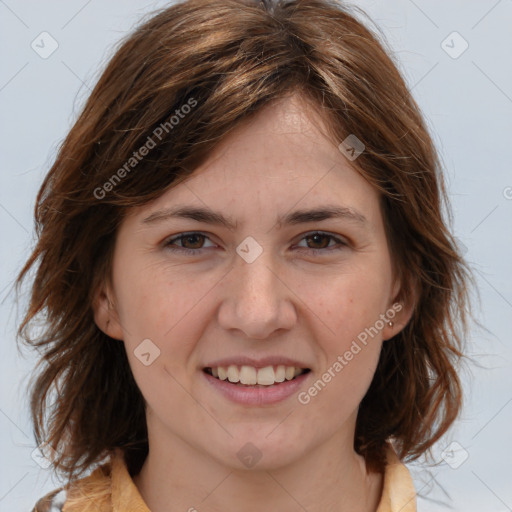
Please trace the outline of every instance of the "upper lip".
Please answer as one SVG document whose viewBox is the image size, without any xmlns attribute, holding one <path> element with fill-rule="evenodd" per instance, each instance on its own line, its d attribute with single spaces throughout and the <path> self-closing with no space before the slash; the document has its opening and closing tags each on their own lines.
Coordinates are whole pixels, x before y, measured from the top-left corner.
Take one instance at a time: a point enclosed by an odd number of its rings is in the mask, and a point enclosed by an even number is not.
<svg viewBox="0 0 512 512">
<path fill-rule="evenodd" d="M 310 369 L 308 365 L 290 358 L 279 356 L 270 356 L 258 359 L 245 356 L 236 356 L 238 357 L 225 358 L 217 360 L 207 364 L 204 368 L 221 367 L 229 367 L 230 365 L 241 366 L 250 366 L 258 369 L 270 366 L 277 366 L 282 365 L 287 366 L 291 366 L 304 369 Z"/>
</svg>

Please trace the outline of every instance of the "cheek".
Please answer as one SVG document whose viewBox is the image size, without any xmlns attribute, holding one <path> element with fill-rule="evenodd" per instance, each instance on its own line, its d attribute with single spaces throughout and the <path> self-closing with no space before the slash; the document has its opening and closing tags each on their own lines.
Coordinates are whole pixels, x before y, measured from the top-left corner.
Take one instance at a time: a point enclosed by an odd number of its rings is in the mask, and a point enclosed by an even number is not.
<svg viewBox="0 0 512 512">
<path fill-rule="evenodd" d="M 202 327 L 198 321 L 201 316 L 203 290 L 202 286 L 194 286 L 177 272 L 173 273 L 172 277 L 153 268 L 135 273 L 125 272 L 126 279 L 119 288 L 124 293 L 122 316 L 123 327 L 126 334 L 124 341 L 129 363 L 136 383 L 151 409 L 157 409 L 164 404 L 183 410 L 190 401 L 190 396 L 183 390 L 190 387 L 189 379 L 194 379 L 192 367 L 195 361 L 190 357 L 194 350 L 195 342 L 200 336 Z"/>
<path fill-rule="evenodd" d="M 190 398 L 183 391 L 183 386 L 189 388 L 196 376 L 197 361 L 194 357 L 197 342 L 202 336 L 204 325 L 211 317 L 212 312 L 205 311 L 209 303 L 207 291 L 213 288 L 218 280 L 206 275 L 201 279 L 192 280 L 187 274 L 176 269 L 166 269 L 155 265 L 137 268 L 137 273 L 127 265 L 118 272 L 125 277 L 117 289 L 123 294 L 122 301 L 123 306 L 121 319 L 125 333 L 125 346 L 132 372 L 139 388 L 150 405 L 171 400 L 177 407 Z M 143 363 L 152 362 L 147 366 Z"/>
<path fill-rule="evenodd" d="M 349 340 L 356 336 L 366 328 L 373 325 L 385 311 L 388 306 L 390 281 L 387 277 L 387 273 L 379 271 L 378 267 L 369 265 L 362 265 L 358 268 L 343 269 L 338 272 L 333 271 L 328 277 L 303 276 L 295 282 L 300 283 L 296 288 L 297 294 L 304 302 L 304 307 L 316 315 L 316 323 L 323 326 L 323 337 L 331 338 L 334 344 Z"/>
<path fill-rule="evenodd" d="M 175 332 L 179 330 L 184 321 L 190 320 L 191 314 L 197 317 L 196 309 L 207 291 L 214 283 L 213 279 L 192 279 L 185 273 L 176 268 L 167 269 L 161 265 L 153 264 L 139 265 L 134 261 L 119 266 L 117 290 L 120 294 L 120 302 L 122 306 L 120 316 L 129 338 L 136 339 L 141 338 L 153 338 L 161 343 L 173 338 Z"/>
<path fill-rule="evenodd" d="M 382 277 L 387 275 L 379 272 L 369 272 L 367 266 L 364 272 L 341 273 L 331 280 L 329 286 L 313 286 L 313 282 L 309 283 L 308 305 L 315 315 L 310 315 L 312 325 L 316 325 L 314 335 L 322 355 L 323 366 L 319 373 L 329 372 L 325 376 L 326 385 L 331 391 L 324 394 L 325 399 L 338 393 L 343 396 L 341 400 L 354 405 L 362 399 L 372 379 L 377 365 L 382 343 L 382 331 L 383 323 L 379 316 L 385 313 L 388 303 L 388 281 Z"/>
<path fill-rule="evenodd" d="M 329 292 L 322 292 L 317 297 L 317 305 L 320 319 L 314 321 L 315 329 L 314 336 L 321 354 L 318 360 L 323 362 L 316 372 L 316 378 L 299 398 L 299 402 L 305 405 L 310 404 L 317 411 L 325 410 L 334 424 L 343 423 L 352 412 L 356 411 L 371 383 L 377 366 L 382 345 L 381 329 L 376 329 L 376 324 L 379 320 L 379 315 L 385 312 L 384 294 L 376 293 L 377 284 L 374 279 L 366 281 L 360 276 L 346 276 L 337 281 L 335 286 L 329 287 Z M 321 424 L 317 428 L 324 428 Z"/>
</svg>

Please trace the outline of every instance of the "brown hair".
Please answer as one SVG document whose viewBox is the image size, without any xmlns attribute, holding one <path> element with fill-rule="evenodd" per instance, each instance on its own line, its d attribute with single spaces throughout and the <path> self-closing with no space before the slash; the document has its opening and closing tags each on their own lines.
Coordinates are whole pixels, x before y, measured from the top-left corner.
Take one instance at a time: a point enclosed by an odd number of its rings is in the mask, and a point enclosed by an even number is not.
<svg viewBox="0 0 512 512">
<path fill-rule="evenodd" d="M 349 8 L 332 0 L 281 0 L 259 3 L 248 0 L 188 0 L 158 12 L 122 41 L 59 150 L 58 156 L 40 188 L 35 209 L 37 245 L 17 278 L 18 289 L 31 267 L 37 267 L 28 310 L 18 332 L 25 342 L 40 349 L 39 373 L 31 389 L 31 409 L 37 443 L 47 441 L 58 453 L 53 466 L 74 478 L 117 448 L 122 448 L 131 474 L 137 474 L 148 451 L 144 401 L 131 373 L 123 344 L 108 337 L 94 323 L 92 304 L 96 289 L 109 278 L 116 232 L 128 208 L 148 203 L 191 174 L 232 130 L 271 102 L 297 91 L 325 117 L 330 137 L 337 145 L 352 133 L 366 145 L 353 165 L 378 190 L 395 269 L 402 281 L 401 301 L 415 303 L 412 318 L 403 330 L 383 346 L 374 379 L 359 408 L 354 446 L 371 467 L 382 469 L 386 439 L 393 439 L 400 458 L 413 460 L 429 449 L 446 431 L 460 412 L 462 396 L 456 365 L 463 355 L 462 338 L 466 330 L 468 272 L 444 220 L 448 204 L 438 157 L 420 111 L 391 57 L 377 36 L 352 15 Z M 158 128 L 167 127 L 164 135 L 144 158 L 132 160 L 136 152 L 154 138 Z M 32 338 L 27 329 L 41 313 L 46 321 L 39 336 Z M 49 419 L 44 416 L 53 390 L 57 391 Z M 170 121 L 172 115 L 180 116 L 178 127 Z M 185 114 L 184 104 L 193 105 Z"/>
</svg>

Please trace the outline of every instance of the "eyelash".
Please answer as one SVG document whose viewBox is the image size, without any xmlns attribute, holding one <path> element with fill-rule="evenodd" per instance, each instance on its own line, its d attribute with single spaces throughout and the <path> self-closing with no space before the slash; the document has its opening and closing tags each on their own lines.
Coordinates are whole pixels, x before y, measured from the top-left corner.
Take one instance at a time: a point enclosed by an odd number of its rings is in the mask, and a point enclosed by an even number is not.
<svg viewBox="0 0 512 512">
<path fill-rule="evenodd" d="M 325 232 L 317 231 L 313 231 L 304 235 L 300 241 L 318 235 L 327 237 L 338 242 L 338 247 L 329 247 L 321 249 L 314 249 L 302 248 L 313 253 L 314 255 L 328 252 L 341 250 L 349 245 L 340 238 Z M 174 251 L 192 255 L 197 255 L 199 251 L 206 248 L 190 249 L 178 246 L 172 247 L 171 246 L 176 240 L 182 240 L 188 236 L 197 235 L 203 236 L 209 240 L 209 238 L 205 233 L 199 232 L 187 232 L 168 240 L 165 245 L 168 249 Z"/>
</svg>

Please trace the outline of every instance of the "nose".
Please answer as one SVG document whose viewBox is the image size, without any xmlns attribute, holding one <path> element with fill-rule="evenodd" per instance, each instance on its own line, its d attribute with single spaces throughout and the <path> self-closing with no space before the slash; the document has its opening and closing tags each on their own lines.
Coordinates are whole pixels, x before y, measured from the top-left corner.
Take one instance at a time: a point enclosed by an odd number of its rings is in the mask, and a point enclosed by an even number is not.
<svg viewBox="0 0 512 512">
<path fill-rule="evenodd" d="M 218 320 L 221 327 L 227 330 L 240 330 L 248 339 L 267 339 L 277 330 L 289 330 L 295 325 L 297 318 L 296 310 L 293 301 L 293 292 L 286 283 L 284 274 L 273 259 L 270 250 L 264 252 L 254 261 L 250 264 L 240 257 L 236 256 L 233 270 L 227 274 L 223 289 L 223 298 L 218 315 Z"/>
</svg>

